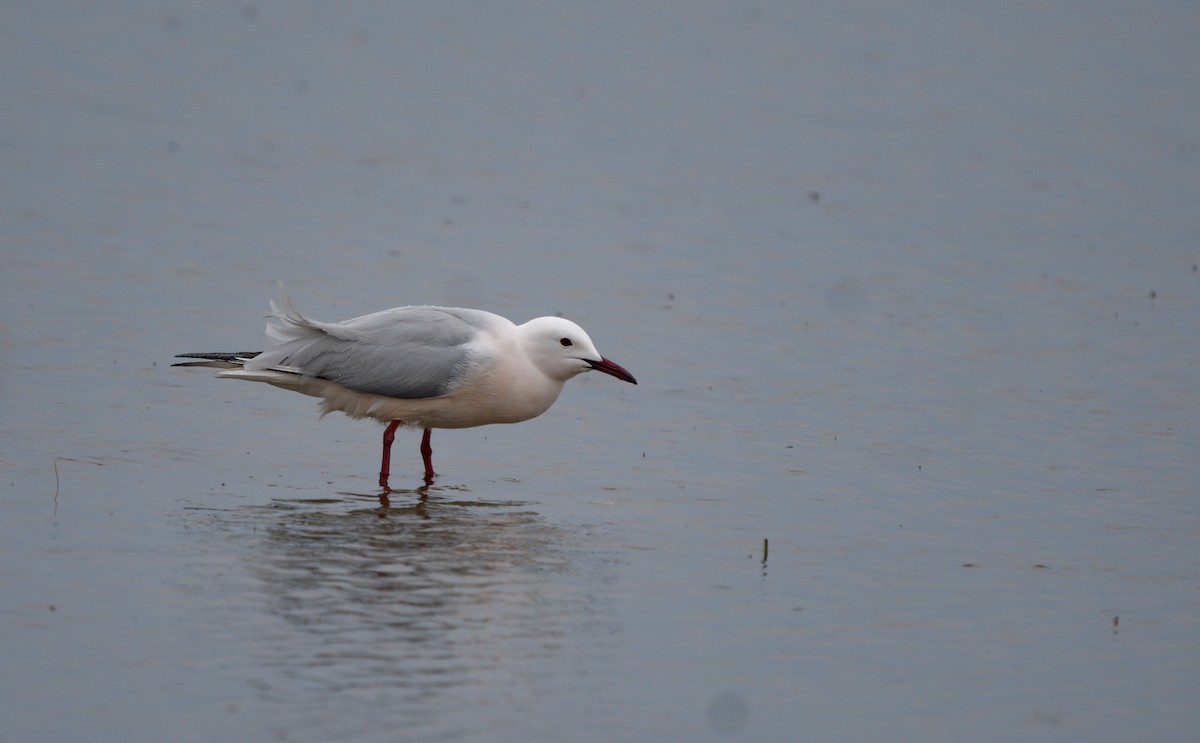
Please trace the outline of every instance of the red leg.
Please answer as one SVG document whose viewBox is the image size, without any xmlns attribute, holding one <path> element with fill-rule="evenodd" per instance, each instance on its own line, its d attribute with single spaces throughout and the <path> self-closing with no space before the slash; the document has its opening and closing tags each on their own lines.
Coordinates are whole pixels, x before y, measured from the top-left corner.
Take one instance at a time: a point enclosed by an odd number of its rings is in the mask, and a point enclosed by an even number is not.
<svg viewBox="0 0 1200 743">
<path fill-rule="evenodd" d="M 402 422 L 399 420 L 393 420 L 386 428 L 383 435 L 383 444 L 380 476 L 379 483 L 381 487 L 387 488 L 390 463 L 390 452 L 394 437 L 395 431 Z"/>
<path fill-rule="evenodd" d="M 424 431 L 420 447 L 425 469 L 425 477 L 427 481 L 431 480 L 436 474 L 433 469 L 432 462 L 432 449 L 430 443 L 431 429 L 427 428 Z"/>
</svg>

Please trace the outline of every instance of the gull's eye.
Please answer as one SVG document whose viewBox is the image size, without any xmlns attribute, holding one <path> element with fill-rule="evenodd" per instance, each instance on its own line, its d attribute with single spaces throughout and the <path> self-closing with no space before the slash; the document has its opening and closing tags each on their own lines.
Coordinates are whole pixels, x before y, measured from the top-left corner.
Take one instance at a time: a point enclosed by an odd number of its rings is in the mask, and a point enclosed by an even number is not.
<svg viewBox="0 0 1200 743">
<path fill-rule="evenodd" d="M 570 338 L 564 337 L 559 340 L 561 346 L 565 347 L 569 347 L 573 345 L 573 343 Z"/>
</svg>

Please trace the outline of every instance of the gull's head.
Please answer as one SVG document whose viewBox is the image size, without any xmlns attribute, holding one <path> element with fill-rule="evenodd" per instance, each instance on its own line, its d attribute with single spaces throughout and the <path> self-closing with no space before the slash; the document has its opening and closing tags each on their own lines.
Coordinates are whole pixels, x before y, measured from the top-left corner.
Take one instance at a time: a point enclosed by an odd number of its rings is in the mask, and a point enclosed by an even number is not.
<svg viewBox="0 0 1200 743">
<path fill-rule="evenodd" d="M 624 381 L 636 384 L 636 379 L 621 366 L 603 357 L 596 349 L 587 333 L 575 323 L 560 317 L 540 317 L 529 321 L 518 327 L 521 346 L 530 360 L 546 375 L 557 380 L 564 381 L 580 373 L 592 370 L 602 371 Z"/>
</svg>

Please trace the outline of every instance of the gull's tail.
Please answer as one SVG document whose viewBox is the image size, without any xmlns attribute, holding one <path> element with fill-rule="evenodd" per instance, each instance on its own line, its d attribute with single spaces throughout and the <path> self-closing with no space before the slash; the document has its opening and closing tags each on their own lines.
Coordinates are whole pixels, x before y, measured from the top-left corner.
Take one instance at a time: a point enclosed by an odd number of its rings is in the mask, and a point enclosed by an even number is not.
<svg viewBox="0 0 1200 743">
<path fill-rule="evenodd" d="M 268 317 L 266 335 L 278 344 L 305 338 L 325 336 L 324 323 L 318 323 L 308 319 L 297 311 L 289 297 L 281 280 L 277 284 L 277 298 L 270 302 L 271 311 Z"/>
<path fill-rule="evenodd" d="M 274 342 L 269 351 L 194 353 L 179 354 L 176 358 L 199 359 L 175 364 L 173 366 L 198 366 L 224 369 L 216 376 L 263 382 L 298 390 L 312 379 L 300 367 L 286 364 L 290 357 L 290 348 L 298 342 L 304 347 L 306 341 L 325 338 L 329 329 L 335 325 L 310 320 L 296 311 L 281 281 L 277 284 L 277 298 L 271 302 L 266 333 Z"/>
<path fill-rule="evenodd" d="M 277 285 L 277 298 L 270 302 L 271 311 L 268 315 L 266 333 L 276 345 L 303 338 L 323 335 L 324 331 L 317 324 L 301 315 L 294 307 L 281 280 Z M 223 352 L 178 354 L 175 358 L 200 359 L 199 361 L 190 361 L 173 364 L 173 366 L 196 366 L 226 369 L 242 369 L 247 361 L 260 355 L 261 351 L 253 352 Z"/>
</svg>

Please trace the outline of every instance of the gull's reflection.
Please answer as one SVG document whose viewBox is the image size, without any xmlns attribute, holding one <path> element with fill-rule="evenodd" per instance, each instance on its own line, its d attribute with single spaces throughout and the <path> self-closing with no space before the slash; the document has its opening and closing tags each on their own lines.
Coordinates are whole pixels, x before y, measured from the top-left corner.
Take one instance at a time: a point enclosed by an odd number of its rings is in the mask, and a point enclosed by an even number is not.
<svg viewBox="0 0 1200 743">
<path fill-rule="evenodd" d="M 267 597 L 267 613 L 283 619 L 288 627 L 267 650 L 266 662 L 294 681 L 312 683 L 326 692 L 385 687 L 416 699 L 487 675 L 505 664 L 538 662 L 556 652 L 571 615 L 588 612 L 589 594 L 561 576 L 569 562 L 558 531 L 521 503 L 456 500 L 453 492 L 435 490 L 421 495 L 393 493 L 390 507 L 372 505 L 377 496 L 348 496 L 342 501 L 279 501 L 270 506 L 274 513 L 258 525 L 267 532 L 252 556 L 252 569 Z"/>
</svg>

